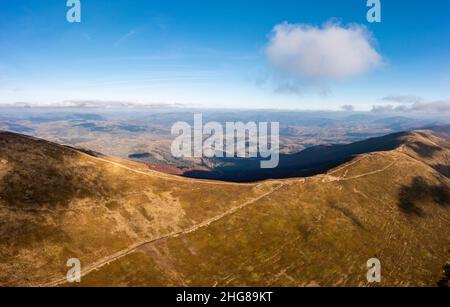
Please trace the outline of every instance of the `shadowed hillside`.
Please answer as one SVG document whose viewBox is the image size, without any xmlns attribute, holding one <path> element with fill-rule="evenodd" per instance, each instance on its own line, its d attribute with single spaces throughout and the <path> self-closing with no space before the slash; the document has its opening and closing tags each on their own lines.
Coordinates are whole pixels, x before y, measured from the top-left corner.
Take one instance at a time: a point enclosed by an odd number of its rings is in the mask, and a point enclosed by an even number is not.
<svg viewBox="0 0 450 307">
<path fill-rule="evenodd" d="M 0 285 L 65 285 L 66 263 L 69 258 L 79 258 L 82 265 L 82 286 L 159 286 L 176 285 L 199 286 L 300 286 L 315 285 L 366 286 L 367 259 L 377 257 L 382 263 L 382 286 L 435 286 L 442 278 L 442 267 L 448 260 L 450 219 L 449 180 L 441 169 L 449 166 L 449 141 L 435 136 L 429 130 L 386 136 L 383 146 L 376 140 L 339 147 L 324 147 L 313 149 L 330 158 L 337 157 L 339 166 L 312 177 L 265 181 L 248 184 L 193 180 L 152 171 L 142 164 L 81 151 L 13 133 L 0 133 Z M 327 148 L 332 150 L 331 154 L 325 154 Z"/>
<path fill-rule="evenodd" d="M 184 176 L 194 178 L 212 179 L 239 182 L 250 182 L 268 179 L 276 179 L 311 176 L 323 173 L 343 163 L 350 161 L 357 155 L 373 152 L 387 151 L 392 150 L 397 148 L 406 142 L 411 135 L 407 132 L 403 132 L 344 145 L 315 146 L 294 154 L 281 154 L 279 166 L 274 169 L 260 169 L 260 163 L 261 159 L 257 158 L 252 159 L 244 158 L 219 158 L 207 159 L 210 170 L 190 170 L 183 173 Z M 418 140 L 414 140 L 408 145 L 419 155 L 426 158 L 430 158 L 442 148 L 429 142 L 422 142 Z M 450 126 L 435 126 L 429 128 L 436 130 L 439 135 L 450 135 Z M 448 166 L 435 164 L 436 168 L 448 176 L 449 172 Z M 446 149 L 450 148 L 449 142 L 442 140 L 443 145 Z"/>
</svg>

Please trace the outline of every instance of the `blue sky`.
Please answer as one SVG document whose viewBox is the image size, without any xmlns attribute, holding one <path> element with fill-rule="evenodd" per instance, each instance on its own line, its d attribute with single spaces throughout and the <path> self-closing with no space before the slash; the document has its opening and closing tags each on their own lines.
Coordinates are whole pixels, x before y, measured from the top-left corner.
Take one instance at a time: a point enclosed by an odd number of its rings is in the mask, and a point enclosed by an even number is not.
<svg viewBox="0 0 450 307">
<path fill-rule="evenodd" d="M 75 100 L 129 101 L 136 103 L 173 103 L 205 107 L 307 109 L 338 109 L 343 105 L 352 105 L 358 110 L 370 110 L 373 105 L 404 104 L 408 97 L 423 104 L 434 102 L 448 102 L 450 95 L 450 2 L 446 0 L 416 1 L 382 0 L 382 23 L 369 24 L 366 19 L 366 0 L 327 1 L 218 0 L 134 1 L 82 0 L 82 23 L 67 23 L 65 0 L 1 0 L 0 7 L 0 104 L 23 102 L 46 104 Z M 284 23 L 306 33 L 322 33 L 330 21 L 339 29 L 346 31 L 354 25 L 359 29 L 368 28 L 362 38 L 367 39 L 380 58 L 369 63 L 360 71 L 344 78 L 329 78 L 327 73 L 311 76 L 304 72 L 304 65 L 292 73 L 286 60 L 279 65 L 278 58 L 268 58 L 267 50 L 274 35 L 273 28 Z M 336 46 L 325 43 L 331 53 L 354 49 L 336 41 Z M 299 54 L 289 54 L 290 58 L 302 56 L 304 49 L 299 48 Z"/>
</svg>

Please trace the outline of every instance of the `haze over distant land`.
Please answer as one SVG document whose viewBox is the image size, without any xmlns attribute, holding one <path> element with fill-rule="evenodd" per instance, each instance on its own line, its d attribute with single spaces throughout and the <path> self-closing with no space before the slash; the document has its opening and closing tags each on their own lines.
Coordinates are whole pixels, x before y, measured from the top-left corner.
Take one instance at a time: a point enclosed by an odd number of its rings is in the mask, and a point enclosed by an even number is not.
<svg viewBox="0 0 450 307">
<path fill-rule="evenodd" d="M 428 116 L 421 116 L 365 112 L 349 112 L 261 110 L 236 110 L 192 109 L 180 107 L 155 106 L 146 108 L 138 107 L 84 107 L 73 108 L 62 107 L 42 108 L 1 108 L 0 121 L 0 130 L 22 133 L 42 138 L 62 144 L 88 149 L 119 157 L 136 159 L 142 162 L 149 163 L 158 167 L 162 164 L 167 164 L 172 167 L 192 167 L 205 164 L 206 159 L 174 159 L 170 150 L 171 142 L 176 138 L 171 133 L 171 128 L 178 121 L 192 122 L 195 114 L 202 113 L 204 122 L 218 122 L 224 124 L 228 122 L 280 122 L 280 148 L 282 154 L 292 154 L 316 145 L 327 145 L 346 144 L 392 133 L 432 126 L 449 124 L 449 117 L 432 115 Z"/>
</svg>

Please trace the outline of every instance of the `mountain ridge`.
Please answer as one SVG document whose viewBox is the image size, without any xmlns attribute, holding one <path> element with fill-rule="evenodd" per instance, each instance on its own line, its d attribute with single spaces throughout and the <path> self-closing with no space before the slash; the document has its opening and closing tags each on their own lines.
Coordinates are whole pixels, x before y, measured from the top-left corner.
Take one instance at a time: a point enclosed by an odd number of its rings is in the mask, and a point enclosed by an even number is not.
<svg viewBox="0 0 450 307">
<path fill-rule="evenodd" d="M 190 170 L 183 173 L 183 176 L 200 179 L 210 179 L 239 182 L 251 182 L 269 179 L 280 179 L 300 177 L 308 177 L 327 172 L 332 169 L 352 160 L 355 156 L 372 152 L 393 150 L 399 147 L 405 142 L 408 137 L 417 132 L 400 132 L 343 145 L 323 145 L 311 147 L 297 153 L 289 154 L 281 154 L 278 167 L 274 169 L 263 169 L 259 168 L 261 159 L 231 158 L 217 158 L 208 160 L 212 165 L 209 170 Z M 440 135 L 446 135 L 445 130 L 448 134 L 450 130 L 450 125 L 445 126 L 436 126 L 432 128 L 439 132 L 431 130 L 417 130 L 426 133 L 440 133 Z M 450 145 L 444 141 L 442 145 L 450 149 Z"/>
<path fill-rule="evenodd" d="M 405 135 L 409 139 L 395 150 L 364 154 L 323 174 L 307 178 L 272 180 L 243 184 L 196 180 L 150 171 L 142 164 L 109 157 L 97 157 L 45 141 L 6 133 L 0 133 L 0 161 L 8 161 L 0 164 L 0 202 L 1 266 L 0 285 L 59 285 L 67 269 L 64 262 L 70 257 L 80 258 L 85 268 L 82 285 L 215 285 L 302 285 L 307 285 L 307 280 L 322 285 L 363 285 L 365 277 L 364 267 L 356 269 L 355 264 L 364 265 L 363 255 L 374 256 L 369 251 L 377 248 L 360 245 L 367 239 L 378 242 L 387 235 L 403 236 L 410 245 L 421 237 L 431 258 L 418 247 L 413 248 L 420 254 L 415 261 L 408 258 L 405 264 L 392 265 L 393 260 L 401 256 L 398 251 L 403 244 L 396 238 L 392 249 L 376 244 L 387 256 L 387 285 L 430 285 L 439 279 L 440 268 L 446 261 L 446 232 L 449 228 L 450 215 L 448 205 L 448 177 L 436 166 L 448 164 L 448 143 L 426 131 L 418 131 Z M 387 224 L 382 228 L 368 218 L 374 209 L 376 213 L 374 219 L 380 222 L 391 214 L 397 217 L 399 225 Z M 280 260 L 265 270 L 257 269 L 267 253 Z M 262 276 L 279 268 L 290 276 L 264 280 Z M 44 188 L 54 189 L 53 184 L 59 181 L 58 189 L 69 191 L 69 195 L 55 196 Z M 284 240 L 293 237 L 309 256 L 293 253 L 299 249 Z M 320 265 L 334 263 L 339 257 L 340 269 L 320 269 Z M 333 244 L 330 238 L 340 227 L 350 234 L 341 234 Z M 321 246 L 329 246 L 329 258 L 319 257 Z M 252 275 L 238 264 L 254 262 Z M 395 277 L 394 271 L 400 267 L 412 274 Z M 428 274 L 412 267 L 413 262 L 429 269 Z M 348 241 L 350 235 L 366 239 L 355 242 Z M 301 269 L 303 261 L 309 261 L 312 267 Z M 285 255 L 271 255 L 277 249 L 282 249 Z M 333 272 L 340 272 L 341 278 L 331 278 Z M 234 280 L 222 279 L 230 274 L 235 275 Z M 221 262 L 226 268 L 218 269 L 216 261 Z M 347 259 L 352 252 L 356 259 Z M 41 175 L 29 171 L 38 169 Z M 37 260 L 30 264 L 30 256 Z M 120 255 L 112 261 L 110 256 Z M 399 226 L 403 231 L 393 231 Z M 361 273 L 352 278 L 356 271 Z"/>
</svg>

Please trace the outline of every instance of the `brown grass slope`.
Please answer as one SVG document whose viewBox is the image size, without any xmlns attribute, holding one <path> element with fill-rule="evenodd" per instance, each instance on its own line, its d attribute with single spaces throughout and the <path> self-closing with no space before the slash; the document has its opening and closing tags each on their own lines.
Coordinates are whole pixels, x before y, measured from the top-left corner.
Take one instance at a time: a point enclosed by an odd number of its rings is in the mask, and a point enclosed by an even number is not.
<svg viewBox="0 0 450 307">
<path fill-rule="evenodd" d="M 289 179 L 248 184 L 236 184 L 191 180 L 150 171 L 136 163 L 99 156 L 95 157 L 66 147 L 10 133 L 0 133 L 0 285 L 64 285 L 67 259 L 73 257 L 81 259 L 83 272 L 82 285 L 93 286 L 229 285 L 288 286 L 317 285 L 366 285 L 366 261 L 374 256 L 382 261 L 382 285 L 435 285 L 441 277 L 442 267 L 447 260 L 448 240 L 450 233 L 450 198 L 448 172 L 450 146 L 448 140 L 436 137 L 429 130 L 400 135 L 400 146 L 395 150 L 361 155 L 326 174 L 304 179 Z"/>
<path fill-rule="evenodd" d="M 193 226 L 212 218 L 223 212 L 270 191 L 275 187 L 275 183 L 268 182 L 257 185 L 245 186 L 223 183 L 198 182 L 148 171 L 132 162 L 93 156 L 45 141 L 10 133 L 0 133 L 0 285 L 40 285 L 65 276 L 67 259 L 72 257 L 79 258 L 85 267 L 129 248 Z"/>
</svg>

